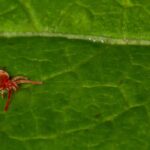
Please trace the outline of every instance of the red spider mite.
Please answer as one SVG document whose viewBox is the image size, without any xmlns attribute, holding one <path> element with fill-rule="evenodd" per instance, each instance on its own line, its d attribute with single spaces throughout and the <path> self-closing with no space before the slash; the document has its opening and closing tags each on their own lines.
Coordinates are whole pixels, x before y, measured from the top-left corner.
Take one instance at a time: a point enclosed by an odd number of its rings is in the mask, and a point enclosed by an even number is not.
<svg viewBox="0 0 150 150">
<path fill-rule="evenodd" d="M 8 96 L 5 106 L 4 111 L 7 111 L 10 103 L 11 96 L 14 90 L 14 93 L 18 88 L 18 84 L 26 83 L 37 84 L 42 84 L 42 82 L 36 81 L 32 81 L 27 79 L 29 78 L 22 76 L 18 76 L 11 78 L 10 78 L 8 73 L 6 71 L 2 70 L 0 70 L 0 90 L 2 98 L 4 98 L 4 92 L 7 91 L 8 95 Z"/>
</svg>

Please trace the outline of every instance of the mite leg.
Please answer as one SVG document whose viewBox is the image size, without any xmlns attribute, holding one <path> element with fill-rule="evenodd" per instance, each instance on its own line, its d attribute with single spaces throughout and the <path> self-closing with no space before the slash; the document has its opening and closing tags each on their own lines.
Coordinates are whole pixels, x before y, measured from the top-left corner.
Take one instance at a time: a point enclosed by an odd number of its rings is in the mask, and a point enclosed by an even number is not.
<svg viewBox="0 0 150 150">
<path fill-rule="evenodd" d="M 10 102 L 12 93 L 12 89 L 9 89 L 8 92 L 8 98 L 6 102 L 6 104 L 4 109 L 5 113 L 8 109 Z"/>
<path fill-rule="evenodd" d="M 12 81 L 23 80 L 27 80 L 29 78 L 22 76 L 17 76 L 13 78 L 12 77 Z"/>
<path fill-rule="evenodd" d="M 2 99 L 4 99 L 4 90 L 2 90 L 0 94 L 1 94 Z"/>
<path fill-rule="evenodd" d="M 38 81 L 25 80 L 17 80 L 16 83 L 19 84 L 25 83 L 38 84 L 42 84 L 42 82 Z"/>
<path fill-rule="evenodd" d="M 11 82 L 12 85 L 11 86 L 14 91 L 16 91 L 18 88 L 18 86 L 16 82 L 15 81 Z"/>
</svg>

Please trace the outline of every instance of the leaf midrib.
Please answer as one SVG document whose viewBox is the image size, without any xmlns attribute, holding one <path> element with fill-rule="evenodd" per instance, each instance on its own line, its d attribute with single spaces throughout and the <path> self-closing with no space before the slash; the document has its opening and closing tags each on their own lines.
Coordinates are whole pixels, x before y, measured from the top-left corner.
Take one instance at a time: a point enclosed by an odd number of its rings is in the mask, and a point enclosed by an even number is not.
<svg viewBox="0 0 150 150">
<path fill-rule="evenodd" d="M 104 44 L 115 45 L 133 45 L 146 46 L 150 46 L 150 40 L 139 39 L 123 38 L 114 38 L 102 36 L 85 35 L 68 34 L 62 33 L 58 33 L 42 32 L 27 32 L 23 33 L 13 32 L 2 32 L 4 33 L 0 33 L 0 37 L 2 38 L 6 38 L 21 37 L 56 37 L 60 38 L 60 37 L 68 39 L 77 40 L 83 40 L 87 41 L 100 43 Z"/>
</svg>

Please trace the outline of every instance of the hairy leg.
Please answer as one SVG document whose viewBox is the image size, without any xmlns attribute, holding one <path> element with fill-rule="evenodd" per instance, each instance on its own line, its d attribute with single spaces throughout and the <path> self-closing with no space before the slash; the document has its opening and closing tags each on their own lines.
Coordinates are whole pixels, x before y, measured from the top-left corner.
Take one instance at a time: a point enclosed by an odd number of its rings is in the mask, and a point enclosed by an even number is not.
<svg viewBox="0 0 150 150">
<path fill-rule="evenodd" d="M 1 90 L 1 94 L 0 92 L 2 99 L 4 99 L 4 90 Z"/>
<path fill-rule="evenodd" d="M 38 84 L 42 84 L 42 82 L 38 81 L 25 80 L 17 80 L 16 83 L 19 84 L 25 83 Z"/>
<path fill-rule="evenodd" d="M 6 104 L 4 109 L 5 113 L 8 109 L 10 102 L 12 93 L 12 89 L 9 89 L 8 92 L 8 98 L 6 102 Z"/>
<path fill-rule="evenodd" d="M 13 77 L 12 80 L 12 81 L 23 80 L 27 80 L 29 78 L 22 76 L 15 76 L 17 77 Z"/>
</svg>

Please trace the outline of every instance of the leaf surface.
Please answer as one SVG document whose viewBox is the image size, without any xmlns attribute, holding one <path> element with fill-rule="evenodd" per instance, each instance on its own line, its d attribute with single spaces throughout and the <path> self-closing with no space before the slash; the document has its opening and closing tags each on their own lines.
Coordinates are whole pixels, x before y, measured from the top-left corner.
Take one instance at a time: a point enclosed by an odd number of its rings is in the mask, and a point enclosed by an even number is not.
<svg viewBox="0 0 150 150">
<path fill-rule="evenodd" d="M 149 2 L 146 0 L 142 1 L 130 0 L 118 0 L 114 1 L 110 0 L 93 1 L 89 0 L 73 0 L 53 1 L 45 0 L 41 1 L 35 0 L 24 0 L 10 1 L 0 0 L 0 67 L 5 67 L 11 76 L 23 75 L 32 80 L 38 81 L 42 81 L 43 85 L 21 85 L 19 90 L 13 95 L 10 107 L 7 113 L 2 112 L 6 101 L 1 99 L 0 104 L 0 149 L 5 150 L 9 149 L 14 150 L 18 149 L 25 150 L 98 150 L 109 150 L 113 149 L 118 150 L 134 150 L 139 149 L 146 150 L 150 150 L 150 117 L 150 77 L 149 79 L 150 71 L 150 40 Z"/>
</svg>

